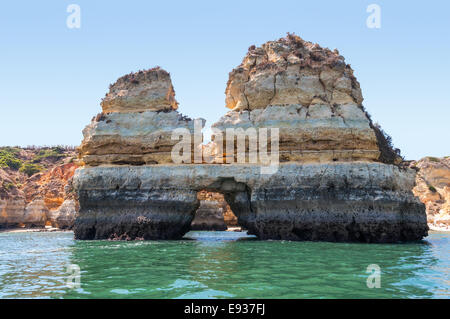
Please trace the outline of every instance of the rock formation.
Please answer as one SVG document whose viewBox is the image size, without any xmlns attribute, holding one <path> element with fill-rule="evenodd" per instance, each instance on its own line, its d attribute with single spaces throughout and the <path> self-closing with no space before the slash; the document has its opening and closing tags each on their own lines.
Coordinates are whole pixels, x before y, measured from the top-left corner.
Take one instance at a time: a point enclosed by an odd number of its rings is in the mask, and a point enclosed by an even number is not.
<svg viewBox="0 0 450 319">
<path fill-rule="evenodd" d="M 134 112 L 157 111 L 170 111 L 178 109 L 178 104 L 175 98 L 175 93 L 171 81 L 169 73 L 157 67 L 147 71 L 140 71 L 136 73 L 132 73 L 119 78 L 114 84 L 110 86 L 110 90 L 101 103 L 102 108 L 104 113 L 117 112 L 122 112 L 129 113 Z"/>
<path fill-rule="evenodd" d="M 52 227 L 63 229 L 72 229 L 75 221 L 76 213 L 79 209 L 79 205 L 77 200 L 72 198 L 73 199 L 66 199 L 56 210 L 52 210 L 48 211 L 47 215 L 47 221 L 49 221 Z"/>
<path fill-rule="evenodd" d="M 415 182 L 415 170 L 394 165 L 400 158 L 381 129 L 373 125 L 362 105 L 362 93 L 350 67 L 339 54 L 302 40 L 298 36 L 289 35 L 281 40 L 266 43 L 260 48 L 251 47 L 242 64 L 231 72 L 226 91 L 226 105 L 233 109 L 212 126 L 219 132 L 231 127 L 279 128 L 280 165 L 272 174 L 261 174 L 261 164 L 174 164 L 169 151 L 178 141 L 169 140 L 170 133 L 176 126 L 192 131 L 192 119 L 183 120 L 173 107 L 173 89 L 167 78 L 151 75 L 162 69 L 154 69 L 119 79 L 108 95 L 108 108 L 103 101 L 103 111 L 84 131 L 84 138 L 80 151 L 80 159 L 86 166 L 77 170 L 74 176 L 74 185 L 80 201 L 80 211 L 74 226 L 76 239 L 136 238 L 153 239 L 180 239 L 189 229 L 200 202 L 196 195 L 203 190 L 222 193 L 238 219 L 238 223 L 260 239 L 269 239 L 386 242 L 418 240 L 427 235 L 425 207 L 411 192 Z M 215 156 L 221 155 L 218 141 L 214 140 L 206 152 Z M 236 149 L 229 154 L 225 152 L 225 158 L 236 158 Z M 207 148 L 192 142 L 192 149 Z M 164 105 L 164 111 L 155 110 L 155 105 Z M 168 99 L 163 99 L 163 92 L 167 92 Z M 112 102 L 120 96 L 119 103 Z"/>
<path fill-rule="evenodd" d="M 24 197 L 23 192 L 17 187 L 16 180 L 12 174 L 8 174 L 7 170 L 0 168 L 0 228 L 10 227 L 13 225 L 19 225 L 23 220 L 23 216 L 25 211 L 25 207 L 26 203 Z"/>
<path fill-rule="evenodd" d="M 160 68 L 155 68 L 146 71 L 142 71 L 119 78 L 116 83 L 111 86 L 110 91 L 102 102 L 103 112 L 93 119 L 91 123 L 83 130 L 84 140 L 79 149 L 81 161 L 87 165 L 93 166 L 103 164 L 124 164 L 135 165 L 171 163 L 171 150 L 178 141 L 171 139 L 173 130 L 177 128 L 185 128 L 192 132 L 194 128 L 194 122 L 176 111 L 178 103 L 176 102 L 169 74 Z M 196 149 L 193 143 L 192 152 Z"/>
<path fill-rule="evenodd" d="M 191 224 L 191 230 L 209 230 L 220 231 L 227 230 L 227 227 L 238 226 L 237 219 L 235 215 L 232 212 L 223 195 L 219 193 L 199 191 L 197 197 L 200 202 L 200 205 L 195 214 L 195 217 Z"/>
<path fill-rule="evenodd" d="M 416 177 L 416 185 L 413 190 L 414 194 L 419 197 L 421 201 L 425 204 L 427 213 L 427 220 L 431 227 L 436 227 L 450 230 L 450 157 L 440 158 L 430 157 L 426 157 L 418 161 L 412 161 L 409 166 L 418 170 Z"/>
<path fill-rule="evenodd" d="M 32 149 L 4 148 L 3 153 L 7 153 L 6 149 L 12 149 L 8 153 L 15 153 L 15 159 L 22 167 L 27 168 L 27 163 L 37 170 L 36 172 L 8 166 L 0 168 L 0 228 L 35 227 L 53 226 L 57 228 L 66 229 L 72 229 L 78 205 L 75 192 L 71 187 L 72 177 L 77 166 L 73 161 L 74 151 L 55 150 L 42 148 Z"/>
<path fill-rule="evenodd" d="M 315 162 L 346 161 L 362 160 L 367 161 L 379 161 L 387 163 L 401 162 L 401 158 L 389 147 L 385 147 L 386 142 L 384 136 L 372 123 L 362 104 L 363 99 L 359 83 L 354 76 L 351 68 L 337 50 L 331 51 L 318 45 L 303 40 L 295 35 L 288 34 L 285 38 L 268 42 L 259 47 L 250 47 L 241 64 L 230 73 L 226 89 L 226 107 L 233 109 L 212 126 L 222 132 L 229 127 L 246 129 L 252 127 L 280 128 L 280 142 L 279 149 L 280 161 Z"/>
<path fill-rule="evenodd" d="M 81 239 L 113 238 L 126 233 L 131 238 L 157 239 L 181 238 L 190 228 L 190 224 L 199 205 L 196 192 L 203 189 L 223 193 L 240 224 L 252 234 L 264 239 L 316 240 L 382 242 L 417 239 L 425 235 L 427 230 L 424 206 L 410 193 L 414 183 L 415 172 L 380 163 L 355 162 L 350 165 L 346 163 L 308 164 L 282 163 L 275 175 L 260 175 L 258 166 L 249 164 L 236 165 L 204 164 L 193 167 L 189 165 L 112 166 L 102 167 L 86 167 L 76 171 L 74 182 L 78 190 L 81 209 L 75 225 L 75 236 Z"/>
</svg>

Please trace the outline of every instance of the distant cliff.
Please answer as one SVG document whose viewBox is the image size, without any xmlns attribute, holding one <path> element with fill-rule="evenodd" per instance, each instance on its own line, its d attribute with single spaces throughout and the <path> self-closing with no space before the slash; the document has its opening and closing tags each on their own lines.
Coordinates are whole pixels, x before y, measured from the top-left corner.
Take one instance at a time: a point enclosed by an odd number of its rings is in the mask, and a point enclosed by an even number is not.
<svg viewBox="0 0 450 319">
<path fill-rule="evenodd" d="M 28 148 L 10 147 L 0 147 L 0 229 L 22 227 L 38 227 L 51 226 L 59 228 L 72 228 L 78 204 L 71 188 L 71 180 L 77 165 L 73 162 L 76 157 L 76 151 L 70 147 L 32 147 Z"/>
<path fill-rule="evenodd" d="M 409 167 L 414 168 L 418 171 L 416 178 L 416 185 L 413 190 L 414 195 L 418 196 L 422 202 L 426 205 L 427 219 L 428 223 L 431 228 L 435 227 L 450 230 L 450 157 L 439 158 L 431 157 L 426 157 L 420 160 L 411 162 Z"/>
<path fill-rule="evenodd" d="M 208 192 L 203 190 L 203 191 L 198 192 L 197 197 L 200 202 L 200 205 L 195 214 L 195 217 L 191 224 L 191 230 L 216 230 L 220 231 L 227 230 L 228 227 L 234 227 L 238 226 L 238 222 L 237 218 L 234 214 L 224 198 L 223 194 L 212 192 Z"/>
</svg>

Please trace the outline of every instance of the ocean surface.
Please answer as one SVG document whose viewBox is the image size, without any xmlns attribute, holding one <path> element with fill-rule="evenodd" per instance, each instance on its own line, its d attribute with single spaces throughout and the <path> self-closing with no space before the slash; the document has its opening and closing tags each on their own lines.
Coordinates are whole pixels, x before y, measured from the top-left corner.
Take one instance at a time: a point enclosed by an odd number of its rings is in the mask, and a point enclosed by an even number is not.
<svg viewBox="0 0 450 319">
<path fill-rule="evenodd" d="M 314 242 L 258 241 L 244 233 L 232 232 L 189 232 L 182 241 L 135 241 L 131 242 L 99 241 L 74 241 L 72 232 L 31 232 L 13 233 L 0 233 L 0 298 L 450 298 L 450 233 L 432 232 L 424 241 L 407 244 L 359 244 Z M 380 270 L 379 288 L 367 288 L 368 277 L 376 274 L 366 272 L 368 265 L 377 264 Z M 378 283 L 372 276 L 369 283 Z"/>
</svg>

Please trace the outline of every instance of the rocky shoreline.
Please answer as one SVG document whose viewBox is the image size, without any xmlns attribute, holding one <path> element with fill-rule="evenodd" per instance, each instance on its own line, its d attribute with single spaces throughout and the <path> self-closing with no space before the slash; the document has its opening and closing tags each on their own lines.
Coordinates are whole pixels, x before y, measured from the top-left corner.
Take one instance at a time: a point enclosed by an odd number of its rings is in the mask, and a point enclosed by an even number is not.
<svg viewBox="0 0 450 319">
<path fill-rule="evenodd" d="M 45 232 L 68 232 L 73 230 L 71 229 L 63 229 L 52 227 L 45 227 L 29 228 L 16 227 L 12 228 L 0 229 L 0 233 L 26 233 Z"/>
</svg>

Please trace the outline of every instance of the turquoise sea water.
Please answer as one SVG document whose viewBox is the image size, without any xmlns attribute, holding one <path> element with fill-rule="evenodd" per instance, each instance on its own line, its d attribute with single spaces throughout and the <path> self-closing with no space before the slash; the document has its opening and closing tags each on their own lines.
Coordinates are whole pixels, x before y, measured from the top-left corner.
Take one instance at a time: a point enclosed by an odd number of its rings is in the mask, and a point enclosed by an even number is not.
<svg viewBox="0 0 450 319">
<path fill-rule="evenodd" d="M 124 242 L 102 241 L 74 241 L 72 232 L 51 233 L 0 233 L 0 298 L 450 298 L 450 233 L 432 232 L 423 242 L 408 244 L 360 244 L 313 242 L 259 241 L 237 232 L 190 232 L 183 241 L 146 241 Z M 371 264 L 377 264 L 381 270 L 381 288 L 368 289 L 366 267 Z M 67 271 L 67 265 L 77 265 L 80 270 L 80 287 L 70 288 L 66 285 L 70 275 Z"/>
</svg>

